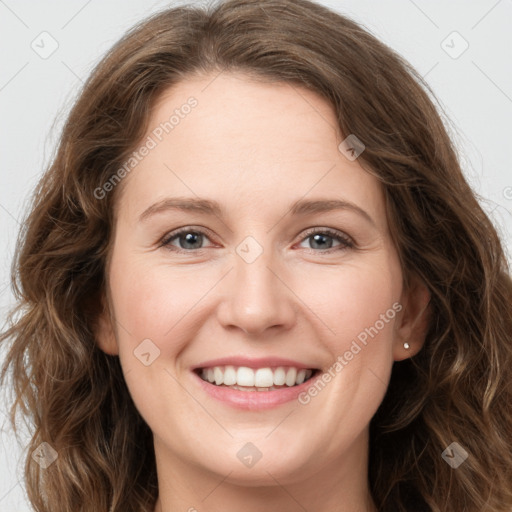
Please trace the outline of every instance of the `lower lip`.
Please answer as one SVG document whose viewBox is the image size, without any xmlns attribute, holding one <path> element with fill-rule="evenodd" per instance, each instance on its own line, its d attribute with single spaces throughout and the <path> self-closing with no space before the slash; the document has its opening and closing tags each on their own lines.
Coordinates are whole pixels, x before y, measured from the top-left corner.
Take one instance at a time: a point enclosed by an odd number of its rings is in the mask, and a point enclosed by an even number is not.
<svg viewBox="0 0 512 512">
<path fill-rule="evenodd" d="M 233 407 L 246 410 L 258 410 L 269 409 L 297 399 L 300 394 L 308 389 L 317 378 L 322 375 L 319 373 L 300 385 L 273 390 L 265 391 L 242 391 L 223 386 L 218 386 L 205 381 L 196 373 L 192 372 L 195 377 L 204 391 L 212 397 Z"/>
</svg>

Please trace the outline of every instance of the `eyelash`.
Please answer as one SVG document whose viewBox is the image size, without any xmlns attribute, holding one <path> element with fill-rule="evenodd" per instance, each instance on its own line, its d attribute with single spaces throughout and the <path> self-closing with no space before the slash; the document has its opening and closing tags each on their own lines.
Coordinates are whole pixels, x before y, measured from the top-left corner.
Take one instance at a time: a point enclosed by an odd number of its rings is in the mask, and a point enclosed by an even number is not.
<svg viewBox="0 0 512 512">
<path fill-rule="evenodd" d="M 309 252 L 324 254 L 331 253 L 337 251 L 355 248 L 354 242 L 347 236 L 337 231 L 330 228 L 313 228 L 306 231 L 300 242 L 302 242 L 308 238 L 316 234 L 321 234 L 326 235 L 340 242 L 342 244 L 339 246 L 324 250 L 309 249 Z M 171 242 L 183 234 L 192 233 L 202 235 L 208 238 L 208 234 L 204 231 L 200 229 L 193 229 L 189 227 L 180 229 L 165 236 L 161 242 L 160 247 L 164 247 L 173 252 L 189 254 L 203 250 L 205 248 L 186 250 L 170 245 Z"/>
</svg>

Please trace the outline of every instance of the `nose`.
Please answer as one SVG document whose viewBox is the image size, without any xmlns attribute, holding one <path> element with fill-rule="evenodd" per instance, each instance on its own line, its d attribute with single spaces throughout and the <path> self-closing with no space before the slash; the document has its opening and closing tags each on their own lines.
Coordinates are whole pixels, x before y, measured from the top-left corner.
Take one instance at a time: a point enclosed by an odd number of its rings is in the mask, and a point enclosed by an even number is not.
<svg viewBox="0 0 512 512">
<path fill-rule="evenodd" d="M 218 320 L 225 329 L 241 329 L 245 334 L 256 336 L 289 329 L 295 321 L 296 313 L 293 300 L 294 294 L 286 282 L 285 276 L 276 269 L 269 255 L 265 252 L 255 261 L 249 263 L 242 258 L 235 254 L 234 271 L 230 272 L 223 284 L 223 301 L 218 305 L 217 314 Z"/>
</svg>

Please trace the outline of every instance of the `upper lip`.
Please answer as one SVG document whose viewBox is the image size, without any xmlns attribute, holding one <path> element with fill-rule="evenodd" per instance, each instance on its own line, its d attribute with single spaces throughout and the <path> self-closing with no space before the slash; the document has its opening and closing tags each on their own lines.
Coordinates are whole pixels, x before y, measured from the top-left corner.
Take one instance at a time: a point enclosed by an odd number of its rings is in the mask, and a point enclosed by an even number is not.
<svg viewBox="0 0 512 512">
<path fill-rule="evenodd" d="M 291 367 L 309 369 L 317 369 L 317 367 L 308 363 L 305 363 L 290 359 L 278 357 L 272 357 L 252 358 L 240 356 L 230 356 L 226 357 L 205 361 L 192 367 L 193 370 L 218 366 L 225 366 L 246 367 L 255 369 L 260 368 L 273 367 L 277 367 L 281 366 L 286 367 Z"/>
</svg>

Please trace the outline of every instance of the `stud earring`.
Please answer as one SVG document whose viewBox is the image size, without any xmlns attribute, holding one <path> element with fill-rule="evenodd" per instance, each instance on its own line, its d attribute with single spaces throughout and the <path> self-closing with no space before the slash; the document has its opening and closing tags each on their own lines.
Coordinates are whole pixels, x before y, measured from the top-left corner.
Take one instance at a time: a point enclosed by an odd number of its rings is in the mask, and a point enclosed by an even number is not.
<svg viewBox="0 0 512 512">
<path fill-rule="evenodd" d="M 406 350 L 410 348 L 410 347 L 409 343 L 405 342 L 404 345 L 404 347 Z"/>
</svg>

